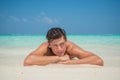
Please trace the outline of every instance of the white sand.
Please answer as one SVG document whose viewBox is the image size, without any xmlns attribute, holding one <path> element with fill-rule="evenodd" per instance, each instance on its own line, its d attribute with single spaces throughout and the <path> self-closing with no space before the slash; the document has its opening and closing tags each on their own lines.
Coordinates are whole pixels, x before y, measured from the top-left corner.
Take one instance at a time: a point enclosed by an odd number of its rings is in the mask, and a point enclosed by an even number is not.
<svg viewBox="0 0 120 80">
<path fill-rule="evenodd" d="M 101 56 L 103 59 L 105 64 L 106 65 L 102 67 L 94 65 L 68 65 L 56 64 L 52 64 L 45 66 L 36 66 L 26 67 L 22 66 L 23 61 L 26 56 L 27 55 L 34 49 L 5 49 L 1 48 L 0 50 L 1 54 L 0 63 L 0 80 L 120 80 L 120 75 L 119 77 L 120 71 L 120 57 L 118 56 L 112 56 L 114 57 L 108 56 Z M 17 55 L 16 53 L 17 51 Z"/>
<path fill-rule="evenodd" d="M 51 64 L 53 65 L 41 66 L 35 66 L 27 67 L 19 66 L 21 67 L 13 66 L 15 67 L 9 66 L 11 67 L 7 66 L 0 66 L 0 79 L 3 80 L 120 80 L 120 75 L 119 77 L 120 72 L 120 68 L 118 67 L 102 67 L 91 65 L 61 65 Z"/>
</svg>

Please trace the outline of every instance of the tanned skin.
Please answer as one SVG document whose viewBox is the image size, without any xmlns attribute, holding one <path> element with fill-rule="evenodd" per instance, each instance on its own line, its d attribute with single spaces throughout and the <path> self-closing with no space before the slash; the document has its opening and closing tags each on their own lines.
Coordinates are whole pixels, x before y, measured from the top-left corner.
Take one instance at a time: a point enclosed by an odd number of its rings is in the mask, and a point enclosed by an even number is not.
<svg viewBox="0 0 120 80">
<path fill-rule="evenodd" d="M 24 62 L 24 66 L 40 65 L 45 65 L 53 63 L 62 64 L 89 64 L 103 66 L 103 64 L 104 64 L 102 59 L 98 56 L 91 52 L 85 50 L 81 48 L 72 42 L 64 39 L 63 35 L 62 37 L 61 37 L 50 42 L 45 42 L 40 45 L 36 50 L 32 52 L 25 58 Z M 79 58 L 74 60 L 73 59 L 71 59 L 75 57 Z"/>
</svg>

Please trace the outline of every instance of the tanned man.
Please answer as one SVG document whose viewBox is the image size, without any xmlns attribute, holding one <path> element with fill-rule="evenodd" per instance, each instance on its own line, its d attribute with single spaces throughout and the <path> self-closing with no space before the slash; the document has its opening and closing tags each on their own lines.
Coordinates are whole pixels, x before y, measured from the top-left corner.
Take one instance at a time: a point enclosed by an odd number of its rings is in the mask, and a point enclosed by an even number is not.
<svg viewBox="0 0 120 80">
<path fill-rule="evenodd" d="M 45 65 L 53 63 L 60 64 L 72 64 L 70 65 L 77 64 L 89 64 L 103 66 L 103 60 L 98 56 L 91 52 L 85 50 L 79 47 L 79 46 L 68 40 L 67 41 L 66 32 L 65 33 L 64 29 L 57 27 L 53 27 L 55 28 L 52 28 L 48 31 L 46 36 L 47 40 L 47 42 L 42 43 L 37 49 L 32 52 L 25 58 L 24 62 L 24 66 L 41 65 Z M 74 59 L 72 58 L 76 58 L 75 57 L 79 59 Z"/>
</svg>

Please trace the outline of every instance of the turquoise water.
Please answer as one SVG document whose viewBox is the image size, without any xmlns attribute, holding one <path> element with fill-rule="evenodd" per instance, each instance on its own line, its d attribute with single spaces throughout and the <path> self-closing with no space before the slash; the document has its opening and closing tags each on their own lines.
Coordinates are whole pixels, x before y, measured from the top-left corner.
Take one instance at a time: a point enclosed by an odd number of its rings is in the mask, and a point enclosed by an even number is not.
<svg viewBox="0 0 120 80">
<path fill-rule="evenodd" d="M 100 45 L 105 46 L 116 46 L 120 47 L 120 35 L 68 35 L 67 37 L 69 38 L 67 39 L 75 43 L 80 46 L 94 46 L 98 45 L 96 46 L 102 46 Z M 45 35 L 0 35 L 0 47 L 35 47 L 39 46 L 42 42 L 46 41 L 46 39 Z"/>
<path fill-rule="evenodd" d="M 46 39 L 45 35 L 0 35 L 0 61 L 1 65 L 22 65 L 23 63 L 23 61 L 28 54 L 32 51 L 36 49 L 42 42 L 46 41 Z M 105 61 L 105 65 L 110 66 L 108 65 L 113 66 L 113 65 L 116 66 L 120 66 L 119 64 L 120 60 L 120 35 L 68 35 L 68 40 L 72 41 L 73 42 L 82 48 L 89 51 L 94 53 L 99 56 Z M 112 65 L 111 63 L 112 61 Z"/>
</svg>

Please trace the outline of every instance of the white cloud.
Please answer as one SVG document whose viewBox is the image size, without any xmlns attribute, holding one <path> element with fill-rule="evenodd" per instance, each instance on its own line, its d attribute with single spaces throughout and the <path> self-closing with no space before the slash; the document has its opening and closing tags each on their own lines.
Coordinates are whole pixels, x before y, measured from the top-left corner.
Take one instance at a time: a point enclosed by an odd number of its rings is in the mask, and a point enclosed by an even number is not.
<svg viewBox="0 0 120 80">
<path fill-rule="evenodd" d="M 9 16 L 10 20 L 17 22 L 20 22 L 20 19 L 14 16 Z"/>
<path fill-rule="evenodd" d="M 41 12 L 40 15 L 36 16 L 32 18 L 32 17 L 27 18 L 23 17 L 20 18 L 13 15 L 12 16 L 8 16 L 0 15 L 1 20 L 12 22 L 21 22 L 22 24 L 22 22 L 26 23 L 30 22 L 28 23 L 34 23 L 47 24 L 58 24 L 59 22 L 60 21 L 56 18 L 52 18 L 47 15 L 47 13 L 43 12 Z"/>
<path fill-rule="evenodd" d="M 58 21 L 60 20 L 51 18 L 48 16 L 47 15 L 44 11 L 43 13 L 42 11 L 41 16 L 38 17 L 42 19 L 40 20 L 44 23 L 49 24 L 56 24 L 60 22 Z"/>
<path fill-rule="evenodd" d="M 28 19 L 24 18 L 22 18 L 23 23 L 24 22 L 28 22 Z"/>
<path fill-rule="evenodd" d="M 40 16 L 36 17 L 32 20 L 35 22 L 36 22 L 40 23 L 41 21 L 42 20 L 38 17 Z"/>
<path fill-rule="evenodd" d="M 41 12 L 42 17 L 43 16 L 46 16 L 46 13 L 45 12 Z"/>
<path fill-rule="evenodd" d="M 54 20 L 55 23 L 59 23 L 59 20 L 55 19 Z"/>
<path fill-rule="evenodd" d="M 46 16 L 42 18 L 42 20 L 44 23 L 51 24 L 56 24 L 60 22 L 56 19 L 53 19 L 49 17 Z"/>
<path fill-rule="evenodd" d="M 9 21 L 18 22 L 30 22 L 30 19 L 26 18 L 20 18 L 13 16 L 9 16 L 8 19 Z"/>
<path fill-rule="evenodd" d="M 53 20 L 51 18 L 47 17 L 43 17 L 42 21 L 48 24 L 52 24 L 53 22 Z"/>
</svg>

